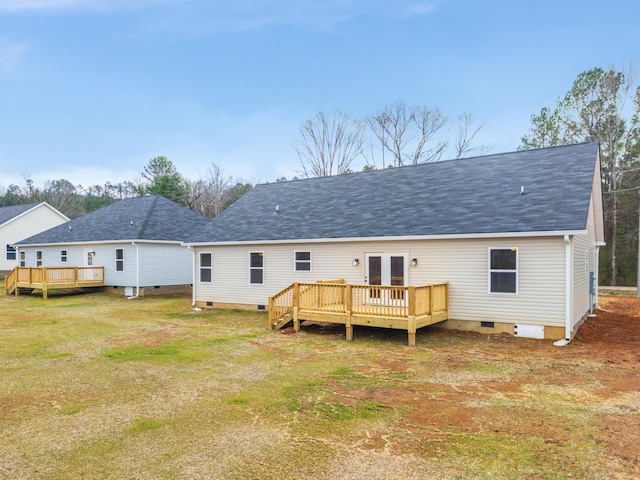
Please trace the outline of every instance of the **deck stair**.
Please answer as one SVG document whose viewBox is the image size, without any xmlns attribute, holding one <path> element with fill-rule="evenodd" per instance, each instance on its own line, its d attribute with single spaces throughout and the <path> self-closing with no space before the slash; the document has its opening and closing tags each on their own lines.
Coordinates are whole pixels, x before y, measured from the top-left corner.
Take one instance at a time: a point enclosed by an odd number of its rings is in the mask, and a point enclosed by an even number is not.
<svg viewBox="0 0 640 480">
<path fill-rule="evenodd" d="M 346 325 L 346 338 L 352 341 L 354 325 L 408 330 L 408 345 L 415 345 L 415 335 L 418 328 L 447 320 L 449 317 L 448 282 L 415 286 L 379 286 L 347 284 L 342 279 L 330 281 L 319 281 L 315 283 L 295 282 L 277 294 L 269 298 L 268 316 L 269 328 L 280 329 L 292 323 L 294 330 L 299 331 L 301 321 L 306 320 Z"/>
</svg>

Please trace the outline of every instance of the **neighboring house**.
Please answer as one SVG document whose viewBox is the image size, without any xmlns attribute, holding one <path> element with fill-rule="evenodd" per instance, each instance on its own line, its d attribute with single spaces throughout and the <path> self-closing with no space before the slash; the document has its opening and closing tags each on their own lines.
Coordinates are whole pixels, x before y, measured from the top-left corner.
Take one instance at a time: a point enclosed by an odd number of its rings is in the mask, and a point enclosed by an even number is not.
<svg viewBox="0 0 640 480">
<path fill-rule="evenodd" d="M 314 282 L 321 279 L 342 279 L 354 285 L 420 285 L 445 281 L 449 286 L 449 320 L 443 325 L 453 328 L 570 340 L 597 300 L 589 283 L 596 284 L 599 247 L 604 244 L 599 148 L 597 143 L 582 144 L 508 153 L 256 186 L 203 229 L 190 235 L 186 243 L 194 249 L 197 276 L 194 286 L 194 304 L 198 306 L 244 306 L 264 309 L 270 297 L 295 282 Z"/>
<path fill-rule="evenodd" d="M 123 200 L 21 241 L 15 245 L 26 266 L 104 266 L 104 284 L 128 296 L 149 294 L 155 291 L 169 291 L 168 286 L 190 288 L 193 280 L 192 254 L 182 243 L 188 233 L 203 228 L 210 220 L 161 196 L 146 196 Z"/>
<path fill-rule="evenodd" d="M 69 221 L 66 216 L 45 202 L 4 207 L 0 207 L 0 245 L 2 249 L 0 256 L 0 272 L 8 272 L 18 265 L 18 256 L 13 245 L 20 240 Z"/>
</svg>

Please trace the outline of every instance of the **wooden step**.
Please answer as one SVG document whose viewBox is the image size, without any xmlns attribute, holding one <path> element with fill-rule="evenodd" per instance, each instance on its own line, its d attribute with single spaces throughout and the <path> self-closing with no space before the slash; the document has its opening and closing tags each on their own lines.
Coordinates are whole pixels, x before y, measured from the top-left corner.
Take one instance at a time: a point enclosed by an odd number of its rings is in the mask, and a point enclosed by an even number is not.
<svg viewBox="0 0 640 480">
<path fill-rule="evenodd" d="M 293 316 L 291 313 L 287 313 L 280 319 L 276 322 L 274 327 L 273 328 L 277 330 L 281 329 L 285 327 L 290 323 L 293 322 Z"/>
</svg>

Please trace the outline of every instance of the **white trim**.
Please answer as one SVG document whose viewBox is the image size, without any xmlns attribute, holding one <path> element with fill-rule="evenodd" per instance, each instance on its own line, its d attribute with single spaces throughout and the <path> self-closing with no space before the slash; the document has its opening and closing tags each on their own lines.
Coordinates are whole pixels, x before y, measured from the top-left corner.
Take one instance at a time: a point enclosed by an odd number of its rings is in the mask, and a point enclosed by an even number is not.
<svg viewBox="0 0 640 480">
<path fill-rule="evenodd" d="M 18 219 L 40 207 L 43 206 L 47 207 L 55 213 L 62 217 L 67 221 L 71 220 L 59 211 L 50 205 L 46 202 L 41 202 L 29 209 L 13 217 L 2 224 L 0 224 L 0 228 Z"/>
<path fill-rule="evenodd" d="M 198 261 L 197 263 L 198 267 L 197 282 L 203 284 L 213 284 L 213 253 L 210 251 L 205 251 L 203 252 L 198 252 Z M 202 268 L 209 269 L 210 273 L 210 281 L 202 281 Z M 211 265 L 207 267 L 208 266 L 202 267 L 202 255 L 210 255 L 210 259 Z"/>
<path fill-rule="evenodd" d="M 265 272 L 264 251 L 254 250 L 248 252 L 248 284 L 251 285 L 261 285 L 261 286 L 265 285 Z M 262 282 L 256 283 L 251 282 L 251 273 L 253 269 L 262 269 Z M 251 254 L 259 254 L 262 258 L 262 267 L 251 267 Z"/>
<path fill-rule="evenodd" d="M 307 249 L 305 250 L 294 250 L 293 263 L 294 263 L 293 268 L 294 273 L 299 273 L 312 272 L 312 254 L 311 250 Z M 309 255 L 309 260 L 297 260 L 296 255 L 298 253 L 308 253 Z M 298 270 L 297 268 L 297 264 L 299 263 L 308 263 L 309 265 L 309 269 L 307 270 Z"/>
<path fill-rule="evenodd" d="M 519 247 L 510 246 L 508 247 L 492 246 L 488 248 L 488 294 L 491 295 L 511 295 L 511 296 L 519 294 Z M 515 270 L 505 269 L 491 269 L 491 254 L 492 250 L 506 250 L 515 251 L 516 257 L 516 266 Z M 494 271 L 498 272 L 509 273 L 515 273 L 515 292 L 496 292 L 492 291 L 491 286 L 491 275 Z"/>
<path fill-rule="evenodd" d="M 587 230 L 572 230 L 570 231 L 517 232 L 490 233 L 476 234 L 439 235 L 393 236 L 365 237 L 323 238 L 306 239 L 264 240 L 259 239 L 243 241 L 201 242 L 182 242 L 183 245 L 192 247 L 215 246 L 244 245 L 315 243 L 334 243 L 357 242 L 401 241 L 422 240 L 420 241 L 431 240 L 477 239 L 498 238 L 548 237 L 562 237 L 566 235 L 573 235 L 588 234 Z"/>
<path fill-rule="evenodd" d="M 114 248 L 114 261 L 115 259 L 114 267 L 114 271 L 116 274 L 125 272 L 125 250 L 126 249 L 118 247 Z M 118 270 L 118 261 L 122 262 L 122 270 Z M 122 253 L 122 258 L 118 260 L 118 251 L 119 249 Z"/>
<path fill-rule="evenodd" d="M 91 240 L 73 242 L 38 243 L 36 244 L 23 244 L 19 242 L 15 244 L 22 248 L 25 247 L 46 247 L 61 246 L 104 245 L 125 243 L 137 244 L 135 243 L 144 244 L 146 243 L 151 244 L 174 244 L 180 246 L 187 246 L 187 244 L 179 240 L 173 241 L 143 240 L 137 239 L 118 239 L 114 240 L 95 241 Z"/>
</svg>

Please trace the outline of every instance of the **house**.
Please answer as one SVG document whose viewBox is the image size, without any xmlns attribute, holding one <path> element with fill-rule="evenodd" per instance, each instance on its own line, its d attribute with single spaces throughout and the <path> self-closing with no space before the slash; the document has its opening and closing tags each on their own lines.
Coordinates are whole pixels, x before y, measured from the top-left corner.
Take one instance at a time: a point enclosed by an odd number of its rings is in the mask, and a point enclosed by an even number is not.
<svg viewBox="0 0 640 480">
<path fill-rule="evenodd" d="M 348 285 L 369 287 L 369 304 L 385 304 L 379 285 L 397 289 L 446 282 L 448 289 L 443 326 L 492 333 L 505 332 L 520 336 L 554 339 L 566 345 L 596 302 L 599 247 L 604 245 L 599 149 L 598 143 L 585 143 L 334 176 L 258 185 L 200 231 L 194 231 L 186 241 L 194 250 L 196 273 L 192 300 L 196 306 L 267 308 L 271 297 L 301 281 L 307 290 L 317 280 L 338 279 Z M 407 292 L 387 293 L 386 302 L 391 304 Z M 331 311 L 344 314 L 344 306 Z M 301 289 L 289 296 L 298 299 Z M 399 328 L 389 321 L 390 328 Z"/>
<path fill-rule="evenodd" d="M 59 226 L 17 242 L 15 247 L 25 267 L 59 267 L 72 266 L 89 267 L 104 266 L 104 285 L 110 287 L 110 291 L 121 292 L 128 296 L 139 296 L 179 289 L 190 289 L 193 281 L 192 253 L 182 243 L 188 233 L 203 228 L 210 220 L 161 196 L 146 196 L 122 200 Z"/>
<path fill-rule="evenodd" d="M 6 273 L 18 265 L 18 257 L 13 244 L 18 241 L 69 221 L 67 217 L 46 202 L 36 203 L 4 207 L 0 207 L 0 243 L 2 250 L 0 257 L 0 274 Z"/>
</svg>

